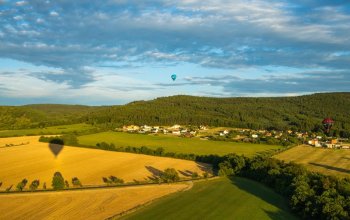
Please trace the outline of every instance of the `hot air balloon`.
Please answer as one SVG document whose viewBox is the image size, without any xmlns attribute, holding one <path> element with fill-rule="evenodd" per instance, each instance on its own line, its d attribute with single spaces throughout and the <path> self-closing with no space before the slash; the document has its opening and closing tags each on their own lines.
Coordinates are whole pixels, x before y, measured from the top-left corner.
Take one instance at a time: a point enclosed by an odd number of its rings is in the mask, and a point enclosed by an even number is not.
<svg viewBox="0 0 350 220">
<path fill-rule="evenodd" d="M 172 80 L 175 81 L 177 76 L 175 75 L 177 74 L 172 74 L 171 77 Z"/>
<path fill-rule="evenodd" d="M 327 133 L 329 133 L 331 128 L 334 123 L 334 121 L 330 118 L 326 118 L 322 121 L 323 127 L 324 125 L 325 133 L 329 134 Z"/>
</svg>

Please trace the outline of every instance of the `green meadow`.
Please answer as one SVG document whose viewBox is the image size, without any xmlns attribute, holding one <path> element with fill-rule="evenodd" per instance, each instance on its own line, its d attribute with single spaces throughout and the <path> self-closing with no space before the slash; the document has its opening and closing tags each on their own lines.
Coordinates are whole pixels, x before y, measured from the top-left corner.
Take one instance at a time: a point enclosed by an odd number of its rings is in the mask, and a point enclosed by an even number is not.
<svg viewBox="0 0 350 220">
<path fill-rule="evenodd" d="M 284 198 L 265 186 L 256 182 L 247 179 L 235 177 L 231 180 L 226 178 L 196 182 L 190 190 L 173 194 L 155 201 L 149 205 L 139 209 L 137 211 L 123 217 L 122 219 L 138 220 L 141 219 L 165 219 L 169 220 L 186 219 L 257 219 L 261 220 L 268 219 L 282 219 L 280 220 L 297 219 L 289 211 L 288 206 Z"/>
<path fill-rule="evenodd" d="M 1 130 L 0 133 L 0 137 L 9 137 L 20 136 L 39 135 L 60 134 L 76 132 L 81 132 L 90 130 L 94 128 L 92 125 L 82 123 L 80 124 L 64 125 L 56 126 L 41 128 L 28 129 L 14 130 Z"/>
<path fill-rule="evenodd" d="M 203 155 L 215 154 L 220 155 L 225 155 L 229 153 L 235 153 L 241 155 L 252 156 L 257 153 L 270 151 L 281 148 L 281 146 L 258 144 L 242 143 L 219 141 L 202 140 L 198 138 L 185 138 L 168 135 L 156 135 L 134 134 L 119 132 L 104 132 L 93 134 L 80 136 L 78 139 L 80 144 L 90 146 L 94 146 L 98 143 L 104 142 L 108 143 L 112 143 L 117 147 L 125 147 L 129 146 L 134 147 L 140 147 L 145 146 L 154 149 L 162 146 L 166 152 L 170 152 Z"/>
</svg>

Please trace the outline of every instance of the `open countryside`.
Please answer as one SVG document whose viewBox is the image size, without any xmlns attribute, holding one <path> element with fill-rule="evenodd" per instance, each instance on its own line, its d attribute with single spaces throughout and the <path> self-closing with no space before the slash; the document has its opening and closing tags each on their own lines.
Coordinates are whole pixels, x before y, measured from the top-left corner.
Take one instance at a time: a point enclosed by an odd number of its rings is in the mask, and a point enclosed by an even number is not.
<svg viewBox="0 0 350 220">
<path fill-rule="evenodd" d="M 239 143 L 224 141 L 218 141 L 202 140 L 198 138 L 184 138 L 167 135 L 158 135 L 132 134 L 121 132 L 104 132 L 95 134 L 85 135 L 78 137 L 79 143 L 83 145 L 94 146 L 98 143 L 104 142 L 108 143 L 112 143 L 117 147 L 140 147 L 145 146 L 154 149 L 162 146 L 166 152 L 170 152 L 191 154 L 192 153 L 200 155 L 208 155 L 212 154 L 223 155 L 230 153 L 235 153 L 241 155 L 252 156 L 259 152 L 259 153 L 266 152 L 270 152 L 274 150 L 282 148 L 282 146 L 262 144 Z"/>
<path fill-rule="evenodd" d="M 167 168 L 173 168 L 180 172 L 181 177 L 185 177 L 181 173 L 196 172 L 201 175 L 204 172 L 211 172 L 211 168 L 209 165 L 198 163 L 191 161 L 160 157 L 156 157 L 144 155 L 99 150 L 65 146 L 56 158 L 49 148 L 47 143 L 38 142 L 39 136 L 26 136 L 24 137 L 0 138 L 0 180 L 2 183 L 0 190 L 3 191 L 12 185 L 14 190 L 17 183 L 25 178 L 31 181 L 39 178 L 41 185 L 38 187 L 41 188 L 45 182 L 50 189 L 53 175 L 56 171 L 61 172 L 64 178 L 70 180 L 74 177 L 78 177 L 81 181 L 83 185 L 103 185 L 102 177 L 108 177 L 112 175 L 122 179 L 127 182 L 150 180 L 160 170 L 162 171 Z"/>
<path fill-rule="evenodd" d="M 211 180 L 196 182 L 190 191 L 176 193 L 156 201 L 150 205 L 131 214 L 124 217 L 123 219 L 165 219 L 169 220 L 186 219 L 257 219 L 261 220 L 270 219 L 298 219 L 289 213 L 288 206 L 284 198 L 274 192 L 270 189 L 253 181 L 242 178 L 235 178 L 232 180 L 225 178 L 221 178 Z"/>
<path fill-rule="evenodd" d="M 293 161 L 291 162 L 299 163 L 305 165 L 308 169 L 326 174 L 339 176 L 342 177 L 350 177 L 350 150 L 346 149 L 334 149 L 318 148 L 305 145 L 301 145 L 296 147 L 295 147 L 274 156 L 276 158 L 288 162 Z"/>
</svg>

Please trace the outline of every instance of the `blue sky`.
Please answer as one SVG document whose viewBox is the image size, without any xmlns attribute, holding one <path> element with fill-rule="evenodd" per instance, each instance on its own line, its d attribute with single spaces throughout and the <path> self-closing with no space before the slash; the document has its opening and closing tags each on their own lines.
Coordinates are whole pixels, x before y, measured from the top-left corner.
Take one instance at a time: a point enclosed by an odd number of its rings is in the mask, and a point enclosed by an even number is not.
<svg viewBox="0 0 350 220">
<path fill-rule="evenodd" d="M 103 1 L 91 0 L 20 1 L 0 0 L 0 105 L 18 105 L 32 103 L 62 103 L 96 105 L 122 104 L 136 100 L 149 100 L 157 97 L 182 94 L 219 97 L 244 96 L 287 96 L 307 94 L 318 92 L 350 91 L 350 1 L 334 0 L 293 0 L 288 1 L 246 0 L 186 0 L 182 1 L 162 0 L 107 0 Z M 170 77 L 175 72 L 178 77 L 174 83 Z"/>
</svg>

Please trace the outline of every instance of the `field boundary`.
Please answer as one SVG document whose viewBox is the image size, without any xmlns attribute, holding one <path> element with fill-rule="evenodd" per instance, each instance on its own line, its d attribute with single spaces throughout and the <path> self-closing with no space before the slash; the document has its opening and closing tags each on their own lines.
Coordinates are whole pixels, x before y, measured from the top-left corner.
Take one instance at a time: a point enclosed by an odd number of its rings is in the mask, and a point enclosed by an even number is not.
<svg viewBox="0 0 350 220">
<path fill-rule="evenodd" d="M 207 180 L 211 180 L 219 177 L 215 176 L 212 176 L 212 177 L 203 178 L 191 179 L 185 179 L 174 182 L 168 183 L 163 182 L 159 183 L 155 182 L 141 183 L 130 183 L 115 185 L 88 185 L 81 187 L 72 188 L 68 188 L 60 190 L 49 189 L 43 190 L 43 189 L 32 191 L 28 190 L 22 191 L 0 191 L 0 198 L 2 196 L 1 195 L 16 194 L 23 194 L 42 193 L 57 192 L 74 191 L 95 190 L 113 188 L 125 188 L 141 186 L 156 185 L 165 185 L 182 183 L 191 182 L 197 182 Z"/>
</svg>

